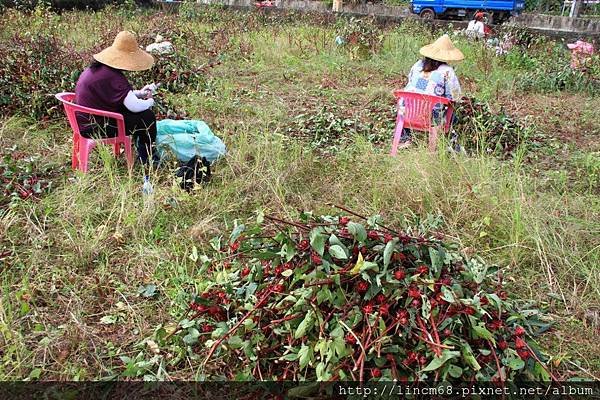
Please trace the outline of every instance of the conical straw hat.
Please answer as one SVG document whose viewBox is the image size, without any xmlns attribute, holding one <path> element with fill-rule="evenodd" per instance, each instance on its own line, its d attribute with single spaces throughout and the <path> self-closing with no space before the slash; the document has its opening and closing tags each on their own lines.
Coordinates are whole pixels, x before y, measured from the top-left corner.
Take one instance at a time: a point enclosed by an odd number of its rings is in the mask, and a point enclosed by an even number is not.
<svg viewBox="0 0 600 400">
<path fill-rule="evenodd" d="M 133 33 L 125 31 L 118 33 L 112 45 L 93 56 L 94 59 L 106 65 L 117 69 L 131 71 L 139 71 L 146 70 L 152 67 L 154 63 L 153 56 L 140 49 Z"/>
<path fill-rule="evenodd" d="M 447 34 L 445 34 L 429 45 L 423 46 L 420 50 L 420 54 L 431 59 L 442 62 L 452 62 L 464 60 L 464 54 L 458 49 L 454 45 Z"/>
</svg>

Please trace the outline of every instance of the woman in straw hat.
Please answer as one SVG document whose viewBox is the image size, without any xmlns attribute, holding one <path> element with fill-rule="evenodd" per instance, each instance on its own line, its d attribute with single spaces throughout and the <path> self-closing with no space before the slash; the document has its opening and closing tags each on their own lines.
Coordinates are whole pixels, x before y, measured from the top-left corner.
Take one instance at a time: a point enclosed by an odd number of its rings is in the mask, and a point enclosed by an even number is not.
<svg viewBox="0 0 600 400">
<path fill-rule="evenodd" d="M 413 65 L 408 76 L 408 83 L 404 90 L 408 91 L 443 97 L 454 101 L 459 100 L 461 96 L 461 90 L 459 82 L 454 70 L 448 63 L 462 61 L 465 58 L 462 52 L 454 46 L 448 35 L 443 35 L 434 42 L 421 48 L 420 53 L 424 58 Z M 400 148 L 405 148 L 411 145 L 411 135 L 410 130 L 405 129 L 401 138 Z M 444 118 L 444 111 L 440 103 L 439 107 L 435 108 L 433 114 L 435 125 L 439 125 Z M 435 149 L 438 135 L 434 133 L 431 137 L 433 141 L 428 144 L 431 150 Z"/>
<path fill-rule="evenodd" d="M 152 150 L 156 137 L 156 118 L 151 108 L 154 104 L 152 97 L 153 85 L 147 85 L 140 90 L 134 90 L 122 71 L 142 71 L 151 68 L 154 63 L 154 57 L 140 49 L 133 33 L 124 31 L 117 35 L 112 45 L 93 56 L 94 60 L 90 66 L 83 72 L 77 82 L 75 91 L 77 104 L 92 108 L 119 113 L 123 115 L 128 135 L 134 135 L 140 161 L 146 165 L 151 154 L 156 161 L 157 157 Z M 117 129 L 115 121 L 107 119 L 99 120 L 84 114 L 78 114 L 78 123 L 83 137 L 113 137 L 117 135 Z"/>
</svg>

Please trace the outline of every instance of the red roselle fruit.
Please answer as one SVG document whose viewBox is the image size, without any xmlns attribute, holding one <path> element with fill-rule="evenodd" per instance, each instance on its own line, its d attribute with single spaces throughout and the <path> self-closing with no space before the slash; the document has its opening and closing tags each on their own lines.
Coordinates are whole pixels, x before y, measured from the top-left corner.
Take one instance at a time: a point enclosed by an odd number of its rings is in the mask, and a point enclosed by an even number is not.
<svg viewBox="0 0 600 400">
<path fill-rule="evenodd" d="M 367 235 L 367 237 L 371 240 L 378 240 L 379 238 L 379 233 L 376 231 L 369 231 Z"/>
<path fill-rule="evenodd" d="M 230 250 L 233 252 L 237 251 L 239 249 L 240 245 L 240 244 L 237 240 L 229 245 Z"/>
<path fill-rule="evenodd" d="M 318 254 L 313 252 L 311 255 L 311 261 L 315 264 L 319 265 L 323 262 Z"/>
<path fill-rule="evenodd" d="M 250 271 L 250 268 L 248 267 L 244 267 L 241 272 L 241 277 L 245 277 L 249 275 Z"/>
<path fill-rule="evenodd" d="M 389 313 L 389 307 L 391 307 L 387 304 L 381 304 L 379 308 L 379 313 L 382 315 L 388 315 Z"/>
<path fill-rule="evenodd" d="M 394 278 L 398 280 L 402 280 L 405 279 L 406 275 L 406 273 L 404 269 L 399 269 L 394 272 Z"/>
<path fill-rule="evenodd" d="M 420 275 L 428 273 L 429 270 L 427 266 L 425 265 L 420 265 L 420 266 L 416 268 L 415 272 Z"/>
<path fill-rule="evenodd" d="M 526 360 L 530 357 L 530 352 L 527 350 L 519 349 L 518 348 L 517 353 L 521 359 Z"/>
<path fill-rule="evenodd" d="M 350 221 L 349 217 L 345 216 L 343 216 L 339 218 L 339 224 L 343 226 L 346 226 Z"/>
<path fill-rule="evenodd" d="M 452 335 L 452 331 L 448 328 L 446 328 L 445 330 L 444 328 L 443 335 L 446 337 L 448 337 Z"/>
<path fill-rule="evenodd" d="M 518 349 L 525 349 L 527 346 L 526 342 L 520 337 L 516 337 L 515 340 L 515 348 Z"/>
<path fill-rule="evenodd" d="M 384 235 L 384 242 L 387 243 L 393 240 L 393 236 L 391 234 L 387 233 L 385 234 Z"/>
<path fill-rule="evenodd" d="M 423 355 L 419 357 L 418 361 L 420 365 L 425 365 L 427 362 L 427 358 Z"/>
<path fill-rule="evenodd" d="M 476 311 L 474 308 L 470 307 L 464 307 L 466 308 L 462 311 L 466 314 L 469 315 L 473 315 L 477 312 Z"/>
<path fill-rule="evenodd" d="M 275 267 L 275 270 L 274 271 L 276 275 L 280 275 L 283 271 L 284 270 L 283 266 L 279 265 L 280 266 Z"/>
<path fill-rule="evenodd" d="M 420 298 L 416 298 L 411 302 L 411 306 L 415 308 L 417 308 L 421 306 L 421 300 Z"/>
<path fill-rule="evenodd" d="M 520 326 L 517 326 L 514 332 L 514 335 L 519 337 L 524 335 L 526 332 L 524 328 Z"/>
<path fill-rule="evenodd" d="M 274 286 L 273 289 L 274 292 L 281 293 L 285 291 L 285 285 L 281 284 L 278 284 Z"/>
<path fill-rule="evenodd" d="M 502 341 L 498 341 L 498 348 L 503 351 L 507 349 L 508 347 L 508 343 L 504 340 L 500 340 Z"/>
<path fill-rule="evenodd" d="M 212 325 L 206 323 L 202 325 L 202 332 L 207 333 L 214 331 Z"/>
<path fill-rule="evenodd" d="M 376 303 L 378 304 L 382 304 L 386 301 L 386 297 L 383 293 L 379 293 L 375 298 Z"/>
<path fill-rule="evenodd" d="M 297 249 L 300 251 L 305 251 L 309 249 L 310 248 L 310 244 L 308 240 L 301 240 L 299 244 L 298 245 Z"/>
<path fill-rule="evenodd" d="M 346 343 L 353 345 L 357 343 L 355 336 L 349 333 L 345 336 Z"/>
<path fill-rule="evenodd" d="M 367 292 L 369 288 L 369 283 L 365 281 L 359 281 L 356 286 L 357 292 L 361 294 L 363 294 Z"/>
<path fill-rule="evenodd" d="M 394 253 L 392 257 L 393 260 L 398 262 L 402 262 L 406 260 L 406 255 L 402 253 Z"/>
<path fill-rule="evenodd" d="M 371 370 L 371 374 L 374 378 L 378 378 L 382 376 L 382 373 L 380 369 L 378 368 L 374 368 Z"/>
<path fill-rule="evenodd" d="M 421 295 L 421 293 L 417 286 L 410 286 L 408 289 L 408 296 L 415 299 L 420 299 Z"/>
<path fill-rule="evenodd" d="M 373 305 L 369 303 L 364 306 L 363 307 L 362 309 L 365 314 L 372 314 L 373 312 Z"/>
</svg>

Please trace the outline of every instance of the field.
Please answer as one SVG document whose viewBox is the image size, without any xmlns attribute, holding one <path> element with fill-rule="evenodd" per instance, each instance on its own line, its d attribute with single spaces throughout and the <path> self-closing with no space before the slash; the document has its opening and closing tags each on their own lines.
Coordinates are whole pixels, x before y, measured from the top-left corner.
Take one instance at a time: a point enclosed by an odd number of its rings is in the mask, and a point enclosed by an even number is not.
<svg viewBox="0 0 600 400">
<path fill-rule="evenodd" d="M 229 234 L 236 221 L 247 221 L 262 213 L 293 221 L 303 212 L 338 214 L 329 204 L 340 204 L 362 215 L 381 215 L 390 225 L 423 232 L 441 232 L 467 253 L 475 253 L 501 269 L 511 292 L 542 310 L 554 326 L 539 339 L 556 376 L 600 379 L 600 131 L 597 65 L 584 74 L 571 71 L 565 45 L 515 31 L 521 42 L 505 56 L 497 57 L 493 50 L 460 37 L 452 38 L 467 57 L 456 69 L 466 95 L 473 100 L 475 111 L 464 110 L 458 130 L 467 154 L 448 153 L 443 142 L 436 154 L 428 153 L 422 136 L 416 145 L 393 158 L 388 155 L 395 119 L 394 89 L 402 87 L 420 48 L 441 33 L 413 22 L 383 27 L 371 22 L 292 14 L 243 13 L 217 9 L 184 9 L 180 15 L 166 15 L 148 10 L 113 8 L 97 12 L 6 11 L 0 22 L 0 51 L 15 69 L 0 66 L 0 105 L 4 111 L 0 123 L 0 191 L 0 336 L 0 379 L 82 380 L 128 378 L 165 379 L 198 379 L 218 376 L 218 368 L 202 367 L 203 347 L 191 351 L 176 341 L 161 343 L 158 353 L 147 344 L 160 332 L 171 331 L 186 312 L 193 294 L 203 290 L 206 270 L 202 254 L 211 255 L 210 238 Z M 169 168 L 153 172 L 154 195 L 144 199 L 140 191 L 143 173 L 139 165 L 129 174 L 123 161 L 104 151 L 94 153 L 90 174 L 73 173 L 70 168 L 71 131 L 52 94 L 73 89 L 78 72 L 89 62 L 92 52 L 107 45 L 121 28 L 137 31 L 144 46 L 158 33 L 172 40 L 178 55 L 160 63 L 157 71 L 132 76 L 134 82 L 165 81 L 157 109 L 162 116 L 174 113 L 205 121 L 228 144 L 228 156 L 216 164 L 212 181 L 189 194 L 175 186 Z M 342 33 L 357 38 L 355 45 L 338 46 L 334 39 Z"/>
</svg>

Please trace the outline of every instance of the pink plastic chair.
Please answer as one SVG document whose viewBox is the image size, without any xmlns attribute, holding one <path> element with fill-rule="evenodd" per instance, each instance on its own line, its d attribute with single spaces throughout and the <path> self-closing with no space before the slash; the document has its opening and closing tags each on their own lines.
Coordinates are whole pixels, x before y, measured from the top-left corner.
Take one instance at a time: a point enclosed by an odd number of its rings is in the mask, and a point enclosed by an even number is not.
<svg viewBox="0 0 600 400">
<path fill-rule="evenodd" d="M 450 100 L 448 98 L 397 90 L 393 92 L 397 100 L 397 105 L 398 111 L 394 136 L 390 154 L 395 157 L 404 127 L 412 130 L 429 132 L 429 140 L 432 141 L 432 136 L 436 134 L 432 125 L 432 113 L 434 108 L 437 104 L 441 104 L 447 107 L 445 124 L 442 127 L 445 133 L 449 132 L 452 124 L 453 108 Z"/>
<path fill-rule="evenodd" d="M 133 156 L 131 138 L 126 135 L 125 125 L 123 116 L 118 113 L 111 112 L 94 109 L 74 104 L 75 94 L 68 92 L 63 92 L 54 96 L 63 103 L 68 120 L 73 132 L 72 168 L 80 170 L 85 173 L 88 169 L 88 160 L 90 151 L 95 147 L 98 142 L 108 145 L 112 145 L 116 156 L 120 155 L 120 149 L 122 143 L 124 147 L 124 151 L 129 168 L 133 167 Z M 80 132 L 76 117 L 76 112 L 79 112 L 91 115 L 111 118 L 117 121 L 118 134 L 115 138 L 97 139 L 89 139 L 82 136 Z"/>
</svg>

